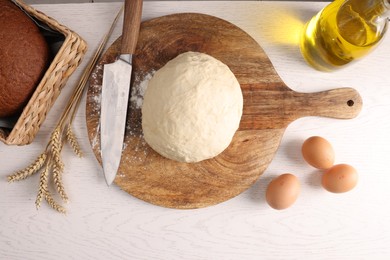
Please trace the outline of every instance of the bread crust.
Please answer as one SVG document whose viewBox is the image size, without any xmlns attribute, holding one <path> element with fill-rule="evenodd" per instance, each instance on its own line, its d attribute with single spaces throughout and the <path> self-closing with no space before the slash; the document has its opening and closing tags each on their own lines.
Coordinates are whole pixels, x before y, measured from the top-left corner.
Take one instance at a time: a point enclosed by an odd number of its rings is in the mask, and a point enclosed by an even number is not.
<svg viewBox="0 0 390 260">
<path fill-rule="evenodd" d="M 44 37 L 35 23 L 21 10 L 9 0 L 0 0 L 0 95 L 0 117 L 5 117 L 12 116 L 21 112 L 39 83 L 48 65 L 50 54 L 49 47 Z"/>
</svg>

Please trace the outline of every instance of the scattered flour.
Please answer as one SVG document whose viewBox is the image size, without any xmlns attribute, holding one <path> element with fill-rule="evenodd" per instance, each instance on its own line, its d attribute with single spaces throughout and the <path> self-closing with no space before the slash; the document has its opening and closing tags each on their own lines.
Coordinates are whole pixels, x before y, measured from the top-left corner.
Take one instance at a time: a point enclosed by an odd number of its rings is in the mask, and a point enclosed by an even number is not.
<svg viewBox="0 0 390 260">
<path fill-rule="evenodd" d="M 154 75 L 155 71 L 153 70 L 145 75 L 141 81 L 141 75 L 136 75 L 135 82 L 134 80 L 135 84 L 132 88 L 131 96 L 130 101 L 134 103 L 137 109 L 141 109 L 143 102 L 143 98 L 148 85 L 149 81 L 152 77 Z"/>
<path fill-rule="evenodd" d="M 95 80 L 96 80 L 102 77 L 103 73 L 103 66 L 104 65 L 100 64 L 96 66 L 96 68 L 91 75 L 91 78 Z"/>
</svg>

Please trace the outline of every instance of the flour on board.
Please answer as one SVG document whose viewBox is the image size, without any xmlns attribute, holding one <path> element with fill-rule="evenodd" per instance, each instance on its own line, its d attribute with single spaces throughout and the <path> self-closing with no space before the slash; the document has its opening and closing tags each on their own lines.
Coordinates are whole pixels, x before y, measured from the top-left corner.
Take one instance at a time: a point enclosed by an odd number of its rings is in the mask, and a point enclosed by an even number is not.
<svg viewBox="0 0 390 260">
<path fill-rule="evenodd" d="M 151 79 L 155 72 L 154 70 L 145 75 L 142 80 L 143 81 L 140 81 L 140 77 L 137 73 L 135 82 L 139 83 L 133 86 L 131 96 L 130 101 L 135 104 L 136 108 L 139 109 L 142 107 L 143 102 L 143 98 L 148 85 L 149 80 Z"/>
</svg>

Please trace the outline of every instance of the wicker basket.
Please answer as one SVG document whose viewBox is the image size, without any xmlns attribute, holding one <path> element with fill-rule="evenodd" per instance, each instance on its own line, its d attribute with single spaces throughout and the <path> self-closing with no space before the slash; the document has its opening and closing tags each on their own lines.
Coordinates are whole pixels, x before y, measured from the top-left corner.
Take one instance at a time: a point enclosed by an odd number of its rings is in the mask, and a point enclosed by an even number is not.
<svg viewBox="0 0 390 260">
<path fill-rule="evenodd" d="M 55 56 L 29 101 L 18 118 L 15 125 L 12 129 L 0 128 L 0 140 L 6 144 L 11 145 L 24 145 L 32 142 L 41 125 L 45 119 L 48 112 L 57 98 L 69 77 L 79 65 L 86 51 L 87 47 L 86 42 L 77 34 L 68 28 L 58 23 L 57 21 L 19 0 L 13 0 L 18 5 L 28 14 L 35 19 L 40 21 L 51 29 L 58 32 L 64 36 L 64 40 L 59 50 Z"/>
</svg>

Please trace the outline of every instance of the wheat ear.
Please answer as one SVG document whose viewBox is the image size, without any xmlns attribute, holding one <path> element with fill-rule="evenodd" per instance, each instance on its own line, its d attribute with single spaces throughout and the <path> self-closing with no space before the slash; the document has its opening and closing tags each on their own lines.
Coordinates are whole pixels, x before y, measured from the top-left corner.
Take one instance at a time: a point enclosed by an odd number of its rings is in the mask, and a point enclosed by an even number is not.
<svg viewBox="0 0 390 260">
<path fill-rule="evenodd" d="M 80 158 L 83 156 L 82 152 L 80 148 L 80 146 L 74 133 L 71 128 L 71 127 L 70 123 L 67 127 L 66 133 L 66 137 L 68 142 L 72 149 L 75 154 Z"/>
<path fill-rule="evenodd" d="M 46 195 L 48 192 L 48 177 L 51 166 L 51 164 L 50 159 L 46 166 L 43 170 L 40 175 L 39 188 L 36 200 L 35 202 L 37 210 L 40 207 L 42 200 Z"/>
<path fill-rule="evenodd" d="M 7 176 L 7 178 L 8 182 L 19 181 L 25 179 L 30 176 L 36 173 L 41 169 L 45 162 L 47 157 L 46 152 L 44 152 L 31 164 L 24 169 L 20 171 L 18 171 L 11 175 Z"/>
<path fill-rule="evenodd" d="M 62 146 L 63 146 L 62 142 L 61 133 L 61 127 L 57 127 L 53 133 L 50 141 L 51 145 L 51 150 L 52 156 L 54 160 L 54 165 L 58 167 L 62 171 L 64 167 L 64 163 L 62 161 L 61 156 Z"/>
<path fill-rule="evenodd" d="M 51 192 L 47 192 L 45 195 L 45 199 L 50 206 L 57 211 L 61 213 L 66 213 L 66 209 L 56 202 L 50 193 Z"/>
<path fill-rule="evenodd" d="M 62 127 L 58 126 L 53 133 L 50 141 L 51 145 L 51 151 L 54 162 L 52 167 L 52 171 L 54 184 L 58 193 L 64 201 L 68 202 L 68 198 L 65 192 L 65 189 L 62 180 L 62 175 L 64 167 L 64 163 L 62 161 L 61 157 L 61 153 L 63 145 L 62 136 Z"/>
<path fill-rule="evenodd" d="M 62 180 L 62 172 L 63 172 L 55 163 L 53 166 L 53 179 L 56 189 L 58 193 L 65 202 L 68 202 L 68 197 L 65 191 L 65 189 Z"/>
</svg>

